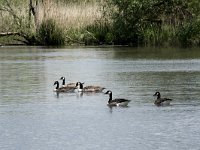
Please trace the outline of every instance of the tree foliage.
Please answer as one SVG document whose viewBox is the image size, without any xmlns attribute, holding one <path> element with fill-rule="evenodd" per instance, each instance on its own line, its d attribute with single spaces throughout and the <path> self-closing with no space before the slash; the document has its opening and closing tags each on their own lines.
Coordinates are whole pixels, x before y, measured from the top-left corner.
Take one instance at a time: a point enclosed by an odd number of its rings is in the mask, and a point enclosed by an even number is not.
<svg viewBox="0 0 200 150">
<path fill-rule="evenodd" d="M 93 0 L 51 0 L 53 3 L 46 5 L 50 1 L 28 0 L 2 0 L 0 3 L 0 12 L 2 15 L 2 23 L 0 25 L 0 35 L 19 36 L 21 37 L 16 39 L 28 45 L 63 45 L 65 41 L 69 43 L 102 44 L 116 44 L 138 46 L 169 46 L 173 45 L 188 46 L 200 46 L 200 9 L 199 0 L 123 0 L 98 0 L 101 4 L 101 16 L 95 21 L 81 28 L 65 28 L 65 32 L 63 32 L 63 26 L 68 26 L 64 23 L 61 29 L 56 21 L 51 18 L 46 17 L 49 12 L 51 4 L 58 5 L 73 3 L 79 5 L 85 5 L 97 2 Z M 23 4 L 23 14 L 21 8 Z"/>
<path fill-rule="evenodd" d="M 46 19 L 48 20 L 44 20 L 39 27 L 37 34 L 37 40 L 39 45 L 52 45 L 50 46 L 59 45 L 64 45 L 65 43 L 65 38 L 64 34 L 62 30 L 56 23 L 53 19 Z"/>
<path fill-rule="evenodd" d="M 192 7 L 197 4 L 198 0 L 188 0 L 184 1 L 180 0 L 123 0 L 109 0 L 107 4 L 112 8 L 110 15 L 113 22 L 113 26 L 114 42 L 118 44 L 141 45 L 162 45 L 167 42 L 169 44 L 174 45 L 173 41 L 181 40 L 176 32 L 186 32 L 186 30 L 179 30 L 184 28 L 185 25 L 196 20 L 199 17 L 197 12 L 200 10 L 199 6 Z M 180 35 L 188 36 L 188 34 L 181 33 Z M 195 27 L 194 30 L 198 30 Z M 192 27 L 193 25 L 188 24 Z"/>
</svg>

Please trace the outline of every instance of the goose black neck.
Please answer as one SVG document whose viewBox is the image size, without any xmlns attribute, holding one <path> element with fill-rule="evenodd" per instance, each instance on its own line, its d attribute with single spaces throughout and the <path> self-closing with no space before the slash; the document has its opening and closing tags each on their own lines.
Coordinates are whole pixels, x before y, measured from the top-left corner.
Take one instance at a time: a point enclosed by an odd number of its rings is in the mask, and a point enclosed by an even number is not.
<svg viewBox="0 0 200 150">
<path fill-rule="evenodd" d="M 56 89 L 60 88 L 59 87 L 59 82 L 56 82 Z"/>
<path fill-rule="evenodd" d="M 161 97 L 160 93 L 157 94 L 157 99 L 160 99 Z"/>
<path fill-rule="evenodd" d="M 80 83 L 79 88 L 82 89 L 83 89 L 83 85 L 84 84 Z"/>
<path fill-rule="evenodd" d="M 109 99 L 108 103 L 110 103 L 112 100 L 112 93 L 109 93 Z"/>
<path fill-rule="evenodd" d="M 63 78 L 62 85 L 65 85 L 65 78 Z"/>
</svg>

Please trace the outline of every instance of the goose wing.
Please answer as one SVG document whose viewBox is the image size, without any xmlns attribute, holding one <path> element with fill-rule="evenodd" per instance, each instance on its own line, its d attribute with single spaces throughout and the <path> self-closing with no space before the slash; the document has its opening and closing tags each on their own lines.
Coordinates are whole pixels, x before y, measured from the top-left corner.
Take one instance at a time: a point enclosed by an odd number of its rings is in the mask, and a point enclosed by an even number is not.
<svg viewBox="0 0 200 150">
<path fill-rule="evenodd" d="M 60 92 L 71 92 L 75 90 L 75 88 L 69 87 L 63 87 L 59 88 L 55 91 Z"/>
<path fill-rule="evenodd" d="M 166 98 L 159 98 L 161 99 L 156 99 L 154 103 L 154 104 L 158 106 L 162 105 L 162 103 L 164 103 L 166 101 L 172 101 L 172 99 Z"/>
<path fill-rule="evenodd" d="M 111 106 L 127 106 L 130 101 L 130 100 L 125 99 L 121 98 L 116 98 L 118 99 L 113 99 L 112 101 L 108 102 L 108 105 Z"/>
<path fill-rule="evenodd" d="M 68 87 L 76 87 L 76 83 L 69 83 L 65 86 Z"/>
<path fill-rule="evenodd" d="M 172 101 L 172 99 L 167 98 L 163 98 L 162 97 L 161 102 L 168 101 Z"/>
<path fill-rule="evenodd" d="M 129 102 L 131 101 L 126 99 L 120 98 L 115 98 L 117 99 L 113 99 L 111 102 L 121 103 L 124 102 Z"/>
<path fill-rule="evenodd" d="M 105 90 L 105 88 L 98 86 L 86 86 L 85 88 L 84 86 L 84 91 L 89 91 L 93 92 L 98 91 L 102 91 L 104 88 Z"/>
<path fill-rule="evenodd" d="M 76 87 L 76 83 L 67 83 L 69 84 L 62 85 L 62 87 Z"/>
</svg>

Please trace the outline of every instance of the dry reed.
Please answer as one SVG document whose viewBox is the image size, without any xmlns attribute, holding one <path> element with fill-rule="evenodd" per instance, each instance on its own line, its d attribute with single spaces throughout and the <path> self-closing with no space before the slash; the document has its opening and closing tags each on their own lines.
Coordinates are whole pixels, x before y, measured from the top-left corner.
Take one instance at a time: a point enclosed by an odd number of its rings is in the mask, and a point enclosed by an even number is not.
<svg viewBox="0 0 200 150">
<path fill-rule="evenodd" d="M 78 29 L 83 28 L 89 25 L 95 23 L 93 22 L 101 17 L 100 7 L 99 2 L 81 3 L 71 3 L 67 4 L 63 3 L 57 3 L 52 0 L 49 0 L 42 4 L 39 4 L 39 22 L 41 23 L 43 19 L 54 19 L 58 25 L 59 25 L 64 29 Z M 24 2 L 18 6 L 11 5 L 16 15 L 20 18 L 26 23 L 27 23 L 28 19 L 28 3 Z M 3 33 L 3 29 L 8 30 L 8 28 L 12 28 L 12 23 L 8 24 L 7 23 L 8 19 L 11 22 L 13 22 L 13 15 L 5 11 L 0 11 L 1 19 L 0 26 Z"/>
<path fill-rule="evenodd" d="M 101 17 L 101 15 L 99 6 L 97 3 L 85 4 L 78 4 L 80 5 L 71 4 L 67 5 L 55 4 L 51 3 L 48 8 L 44 8 L 42 9 L 46 9 L 47 14 L 43 13 L 46 11 L 40 11 L 41 21 L 43 17 L 41 16 L 45 16 L 45 18 L 52 18 L 62 27 L 66 29 L 73 28 L 78 29 L 83 28 L 89 25 L 95 23 L 93 22 Z"/>
</svg>

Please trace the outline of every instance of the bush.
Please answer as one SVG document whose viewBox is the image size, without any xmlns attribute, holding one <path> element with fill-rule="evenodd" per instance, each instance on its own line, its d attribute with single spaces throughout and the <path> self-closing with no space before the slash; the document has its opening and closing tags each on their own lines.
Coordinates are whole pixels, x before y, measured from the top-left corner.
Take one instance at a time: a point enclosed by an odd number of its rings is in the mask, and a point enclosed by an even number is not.
<svg viewBox="0 0 200 150">
<path fill-rule="evenodd" d="M 66 44 L 65 43 L 65 35 L 63 31 L 56 23 L 53 19 L 46 19 L 48 20 L 44 20 L 41 24 L 37 32 L 37 36 L 39 44 L 40 45 L 49 45 L 53 46 L 57 45 L 57 46 Z"/>
<path fill-rule="evenodd" d="M 169 45 L 174 44 L 174 39 L 178 39 L 174 36 L 178 36 L 176 34 L 177 29 L 180 24 L 184 24 L 189 21 L 190 21 L 192 17 L 192 13 L 188 11 L 188 6 L 185 1 L 177 0 L 176 1 L 172 0 L 162 1 L 164 0 L 127 0 L 123 1 L 119 0 L 107 0 L 109 7 L 106 7 L 112 9 L 109 14 L 110 14 L 113 24 L 113 31 L 114 43 L 117 44 L 137 46 L 142 45 L 158 46 Z M 185 42 L 189 44 L 192 42 L 191 44 L 198 44 L 198 32 L 189 33 L 190 27 L 185 26 L 181 31 L 180 40 L 183 45 Z M 198 27 L 194 27 L 197 25 L 192 25 L 193 30 L 197 31 Z M 187 40 L 183 37 L 188 37 Z M 192 39 L 193 36 L 196 39 Z M 181 37 L 184 33 L 185 35 Z"/>
<path fill-rule="evenodd" d="M 114 38 L 112 34 L 112 30 L 111 25 L 105 22 L 106 21 L 98 20 L 100 21 L 96 21 L 94 24 L 87 26 L 86 31 L 87 31 L 89 32 L 84 35 L 84 40 L 86 44 L 111 44 Z"/>
<path fill-rule="evenodd" d="M 109 5 L 113 5 L 114 10 L 112 11 L 113 27 L 113 33 L 115 36 L 114 43 L 116 44 L 129 45 L 136 46 L 143 42 L 143 34 L 141 30 L 142 28 L 142 18 L 144 18 L 145 14 L 145 9 L 146 11 L 147 7 L 146 3 L 141 3 L 144 1 L 134 0 L 130 0 L 122 1 L 112 0 L 112 3 Z"/>
<path fill-rule="evenodd" d="M 193 46 L 200 46 L 200 20 L 195 20 L 197 21 L 191 21 L 190 23 L 186 23 L 186 24 L 180 26 L 178 31 L 177 32 L 178 42 L 179 40 L 180 45 L 184 47 Z"/>
</svg>

